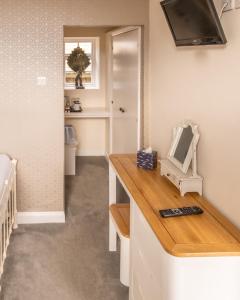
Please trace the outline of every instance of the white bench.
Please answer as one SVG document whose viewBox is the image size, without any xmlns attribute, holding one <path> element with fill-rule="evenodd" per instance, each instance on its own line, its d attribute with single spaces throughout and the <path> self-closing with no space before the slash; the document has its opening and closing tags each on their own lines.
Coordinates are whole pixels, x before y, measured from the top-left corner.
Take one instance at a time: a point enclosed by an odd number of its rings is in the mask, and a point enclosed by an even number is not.
<svg viewBox="0 0 240 300">
<path fill-rule="evenodd" d="M 110 216 L 120 240 L 120 282 L 126 286 L 129 286 L 129 257 L 130 247 L 129 243 L 130 237 L 130 204 L 127 204 L 120 203 L 116 204 L 112 204 L 110 207 Z"/>
</svg>

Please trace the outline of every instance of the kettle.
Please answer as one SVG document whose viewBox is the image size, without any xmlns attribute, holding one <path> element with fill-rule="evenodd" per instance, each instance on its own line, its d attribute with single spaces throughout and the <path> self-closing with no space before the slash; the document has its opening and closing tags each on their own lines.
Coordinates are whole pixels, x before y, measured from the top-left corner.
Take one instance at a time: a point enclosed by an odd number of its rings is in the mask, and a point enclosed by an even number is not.
<svg viewBox="0 0 240 300">
<path fill-rule="evenodd" d="M 75 98 L 73 101 L 73 103 L 71 107 L 71 111 L 76 112 L 81 112 L 82 110 L 81 104 L 80 102 L 80 98 Z"/>
</svg>

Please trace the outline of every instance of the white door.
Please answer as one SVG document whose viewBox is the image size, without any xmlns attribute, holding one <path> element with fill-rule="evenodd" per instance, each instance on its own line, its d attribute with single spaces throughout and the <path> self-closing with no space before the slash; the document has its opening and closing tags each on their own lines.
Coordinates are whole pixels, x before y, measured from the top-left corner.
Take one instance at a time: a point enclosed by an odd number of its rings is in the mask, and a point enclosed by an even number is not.
<svg viewBox="0 0 240 300">
<path fill-rule="evenodd" d="M 135 153 L 140 148 L 141 140 L 141 130 L 140 126 L 141 120 L 141 27 L 135 27 L 133 28 L 126 28 L 116 33 L 112 33 L 112 99 L 111 103 L 112 107 L 111 138 L 111 153 Z"/>
</svg>

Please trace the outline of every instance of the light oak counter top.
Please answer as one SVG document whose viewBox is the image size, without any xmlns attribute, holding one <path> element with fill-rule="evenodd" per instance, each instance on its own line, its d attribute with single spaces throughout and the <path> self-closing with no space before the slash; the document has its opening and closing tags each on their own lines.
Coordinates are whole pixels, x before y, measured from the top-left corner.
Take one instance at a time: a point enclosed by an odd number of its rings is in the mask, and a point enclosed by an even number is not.
<svg viewBox="0 0 240 300">
<path fill-rule="evenodd" d="M 163 247 L 169 254 L 180 257 L 199 256 L 240 256 L 240 231 L 212 205 L 205 199 L 194 193 L 189 193 L 183 197 L 181 197 L 178 190 L 165 178 L 160 175 L 159 168 L 153 171 L 149 171 L 140 169 L 136 166 L 136 155 L 110 155 L 110 160 L 118 175 L 127 188 L 132 197 L 139 207 L 156 236 Z M 171 218 L 162 218 L 159 214 L 160 209 L 174 208 L 193 205 L 201 207 L 205 212 L 201 215 Z"/>
</svg>

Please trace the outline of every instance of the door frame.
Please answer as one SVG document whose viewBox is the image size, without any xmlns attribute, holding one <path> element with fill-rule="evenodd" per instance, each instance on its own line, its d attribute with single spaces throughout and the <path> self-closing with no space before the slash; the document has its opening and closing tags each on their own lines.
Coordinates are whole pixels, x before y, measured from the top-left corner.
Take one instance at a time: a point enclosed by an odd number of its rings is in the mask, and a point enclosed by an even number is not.
<svg viewBox="0 0 240 300">
<path fill-rule="evenodd" d="M 143 64 L 143 33 L 142 35 L 143 30 L 143 26 L 128 26 L 118 29 L 114 30 L 107 33 L 107 42 L 106 40 L 107 48 L 107 90 L 106 88 L 107 94 L 107 102 L 109 106 L 110 114 L 109 142 L 109 151 L 111 155 L 113 149 L 112 141 L 112 137 L 113 131 L 112 132 L 113 125 L 112 127 L 113 121 L 113 105 L 112 107 L 113 95 L 112 91 L 113 85 L 113 74 L 112 70 L 113 52 L 113 47 L 112 45 L 113 37 L 120 34 L 129 32 L 134 30 L 138 31 L 138 67 L 139 70 L 138 75 L 138 83 L 137 116 L 137 150 L 141 149 L 143 145 Z"/>
</svg>

